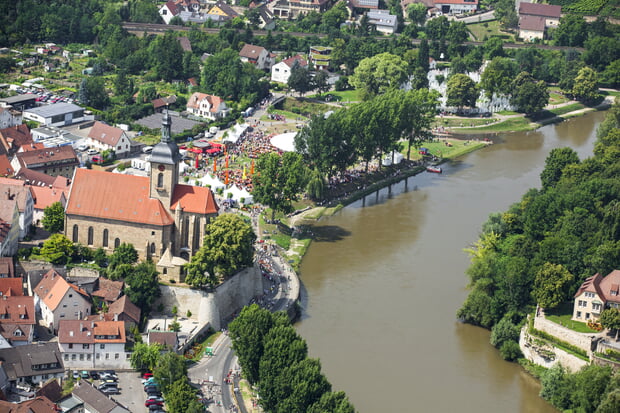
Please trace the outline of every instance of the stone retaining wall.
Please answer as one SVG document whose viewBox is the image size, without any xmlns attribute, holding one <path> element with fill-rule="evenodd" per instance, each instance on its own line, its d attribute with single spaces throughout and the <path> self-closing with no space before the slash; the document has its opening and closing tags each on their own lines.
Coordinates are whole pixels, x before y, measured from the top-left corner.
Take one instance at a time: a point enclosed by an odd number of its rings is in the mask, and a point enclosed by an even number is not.
<svg viewBox="0 0 620 413">
<path fill-rule="evenodd" d="M 594 334 L 580 333 L 574 331 L 548 320 L 542 316 L 539 316 L 534 318 L 534 328 L 552 335 L 561 340 L 578 347 L 591 355 L 592 349 L 592 344 L 593 340 L 596 336 Z"/>
<path fill-rule="evenodd" d="M 519 344 L 524 357 L 535 364 L 548 368 L 559 363 L 570 371 L 573 372 L 579 371 L 582 367 L 588 365 L 588 362 L 562 350 L 548 343 L 544 345 L 535 344 L 537 338 L 527 334 L 527 323 L 522 329 L 520 335 Z M 547 352 L 553 353 L 553 358 L 545 357 Z"/>
</svg>

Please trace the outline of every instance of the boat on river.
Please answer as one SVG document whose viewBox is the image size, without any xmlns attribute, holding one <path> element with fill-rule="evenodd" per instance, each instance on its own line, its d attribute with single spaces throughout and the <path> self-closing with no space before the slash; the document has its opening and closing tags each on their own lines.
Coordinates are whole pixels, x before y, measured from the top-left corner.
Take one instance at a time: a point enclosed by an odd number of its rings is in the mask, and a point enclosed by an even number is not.
<svg viewBox="0 0 620 413">
<path fill-rule="evenodd" d="M 435 173 L 442 173 L 442 171 L 441 167 L 437 166 L 434 166 L 430 165 L 432 166 L 427 166 L 426 169 L 428 172 Z"/>
</svg>

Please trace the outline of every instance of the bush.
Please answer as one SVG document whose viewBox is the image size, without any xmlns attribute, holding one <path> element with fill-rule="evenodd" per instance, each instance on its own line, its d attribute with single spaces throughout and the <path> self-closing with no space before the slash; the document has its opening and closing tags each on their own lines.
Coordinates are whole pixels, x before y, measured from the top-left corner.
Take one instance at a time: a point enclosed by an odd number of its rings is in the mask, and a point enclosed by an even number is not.
<svg viewBox="0 0 620 413">
<path fill-rule="evenodd" d="M 514 361 L 523 356 L 522 355 L 519 345 L 516 341 L 512 340 L 504 342 L 501 346 L 499 351 L 501 356 L 504 360 L 510 361 Z"/>
</svg>

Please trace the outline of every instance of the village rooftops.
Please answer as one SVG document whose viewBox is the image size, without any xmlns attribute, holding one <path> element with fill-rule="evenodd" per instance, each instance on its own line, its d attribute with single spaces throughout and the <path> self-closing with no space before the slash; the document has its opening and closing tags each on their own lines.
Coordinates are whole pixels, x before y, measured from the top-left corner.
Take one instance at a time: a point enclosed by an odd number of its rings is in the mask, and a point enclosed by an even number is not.
<svg viewBox="0 0 620 413">
<path fill-rule="evenodd" d="M 557 5 L 553 5 L 533 3 L 520 2 L 519 7 L 519 15 L 532 15 L 546 17 L 555 18 L 559 19 L 561 16 L 561 6 Z"/>
</svg>

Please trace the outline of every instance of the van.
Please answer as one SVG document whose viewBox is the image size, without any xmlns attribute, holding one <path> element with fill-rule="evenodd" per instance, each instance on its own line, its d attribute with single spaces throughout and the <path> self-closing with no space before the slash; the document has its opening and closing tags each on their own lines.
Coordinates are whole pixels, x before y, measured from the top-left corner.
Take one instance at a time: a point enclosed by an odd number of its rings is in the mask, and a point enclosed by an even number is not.
<svg viewBox="0 0 620 413">
<path fill-rule="evenodd" d="M 212 126 L 211 128 L 210 126 L 209 133 L 212 135 L 216 135 L 219 130 L 220 129 L 216 126 Z"/>
</svg>

